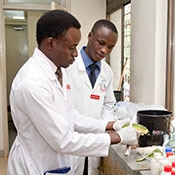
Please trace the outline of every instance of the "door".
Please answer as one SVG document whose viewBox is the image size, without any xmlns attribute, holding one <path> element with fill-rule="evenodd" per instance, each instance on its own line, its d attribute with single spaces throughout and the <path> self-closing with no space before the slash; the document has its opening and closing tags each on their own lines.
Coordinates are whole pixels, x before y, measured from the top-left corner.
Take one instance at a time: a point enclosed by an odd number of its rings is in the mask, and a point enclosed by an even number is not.
<svg viewBox="0 0 175 175">
<path fill-rule="evenodd" d="M 7 98 L 8 118 L 9 138 L 9 144 L 10 148 L 16 135 L 16 131 L 11 117 L 9 101 L 9 95 L 11 87 L 12 82 L 16 74 L 22 65 L 27 61 L 28 57 L 28 52 L 27 37 L 27 33 L 26 26 L 24 25 L 7 25 L 5 26 L 6 42 L 6 57 L 7 83 Z"/>
</svg>

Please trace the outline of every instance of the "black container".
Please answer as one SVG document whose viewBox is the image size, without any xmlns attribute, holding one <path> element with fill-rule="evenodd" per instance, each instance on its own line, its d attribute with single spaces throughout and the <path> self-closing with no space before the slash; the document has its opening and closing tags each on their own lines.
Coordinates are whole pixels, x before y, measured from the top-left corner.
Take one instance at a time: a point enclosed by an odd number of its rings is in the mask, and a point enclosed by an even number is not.
<svg viewBox="0 0 175 175">
<path fill-rule="evenodd" d="M 170 134 L 170 128 L 171 122 L 172 112 L 167 111 L 163 110 L 145 110 L 141 111 L 138 111 L 137 113 L 137 117 L 138 123 L 143 125 L 147 127 L 149 131 L 148 135 L 140 136 L 138 142 L 140 147 L 150 146 L 155 145 L 162 145 L 164 140 L 163 137 L 166 134 Z"/>
<path fill-rule="evenodd" d="M 123 101 L 123 92 L 121 91 L 114 90 L 114 94 L 115 96 L 116 102 Z"/>
</svg>

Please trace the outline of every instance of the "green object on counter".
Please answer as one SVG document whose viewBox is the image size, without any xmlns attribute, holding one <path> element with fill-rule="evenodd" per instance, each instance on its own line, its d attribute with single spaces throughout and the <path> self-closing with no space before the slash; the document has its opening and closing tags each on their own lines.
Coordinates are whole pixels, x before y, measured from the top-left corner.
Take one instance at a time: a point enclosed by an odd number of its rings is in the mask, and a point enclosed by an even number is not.
<svg viewBox="0 0 175 175">
<path fill-rule="evenodd" d="M 140 124 L 133 123 L 132 126 L 136 131 L 142 135 L 147 134 L 149 131 L 146 127 Z M 123 127 L 123 128 L 129 126 L 129 124 L 125 124 Z"/>
<path fill-rule="evenodd" d="M 140 162 L 144 160 L 148 157 L 153 157 L 155 152 L 157 152 L 161 153 L 162 156 L 163 154 L 163 153 L 160 149 L 156 148 L 156 149 L 152 151 L 152 152 L 141 158 L 136 160 L 136 162 Z"/>
</svg>

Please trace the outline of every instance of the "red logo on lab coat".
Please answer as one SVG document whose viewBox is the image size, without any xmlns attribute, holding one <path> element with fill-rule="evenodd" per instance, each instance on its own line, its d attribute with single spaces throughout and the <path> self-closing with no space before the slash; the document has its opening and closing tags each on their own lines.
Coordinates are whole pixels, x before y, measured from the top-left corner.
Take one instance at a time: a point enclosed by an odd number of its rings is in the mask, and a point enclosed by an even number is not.
<svg viewBox="0 0 175 175">
<path fill-rule="evenodd" d="M 67 89 L 71 89 L 70 85 L 68 83 L 66 86 Z"/>
<path fill-rule="evenodd" d="M 100 96 L 98 95 L 91 94 L 90 98 L 92 99 L 99 100 L 100 98 Z"/>
</svg>

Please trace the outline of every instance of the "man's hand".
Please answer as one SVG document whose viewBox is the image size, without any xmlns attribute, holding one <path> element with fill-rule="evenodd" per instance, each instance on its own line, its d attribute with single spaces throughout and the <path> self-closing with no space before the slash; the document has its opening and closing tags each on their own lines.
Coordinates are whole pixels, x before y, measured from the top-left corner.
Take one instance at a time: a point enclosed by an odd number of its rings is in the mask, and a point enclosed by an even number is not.
<svg viewBox="0 0 175 175">
<path fill-rule="evenodd" d="M 129 119 L 124 119 L 122 120 L 117 120 L 113 125 L 113 129 L 117 131 L 118 131 L 124 126 L 122 125 L 128 124 L 132 121 Z"/>
<path fill-rule="evenodd" d="M 108 132 L 109 136 L 110 134 L 111 140 L 111 144 L 115 144 L 120 143 L 126 145 L 135 145 L 137 142 L 137 133 L 133 127 L 129 126 L 124 128 L 123 128 L 117 132 L 116 131 L 112 132 Z"/>
<path fill-rule="evenodd" d="M 137 144 L 137 138 L 138 138 L 136 130 L 131 126 L 129 126 L 124 128 L 123 128 L 117 132 L 119 135 L 121 140 L 120 143 L 126 145 L 132 145 Z"/>
<path fill-rule="evenodd" d="M 111 140 L 111 144 L 116 144 L 121 142 L 121 139 L 119 135 L 116 131 L 112 131 L 107 133 L 110 135 Z"/>
</svg>

